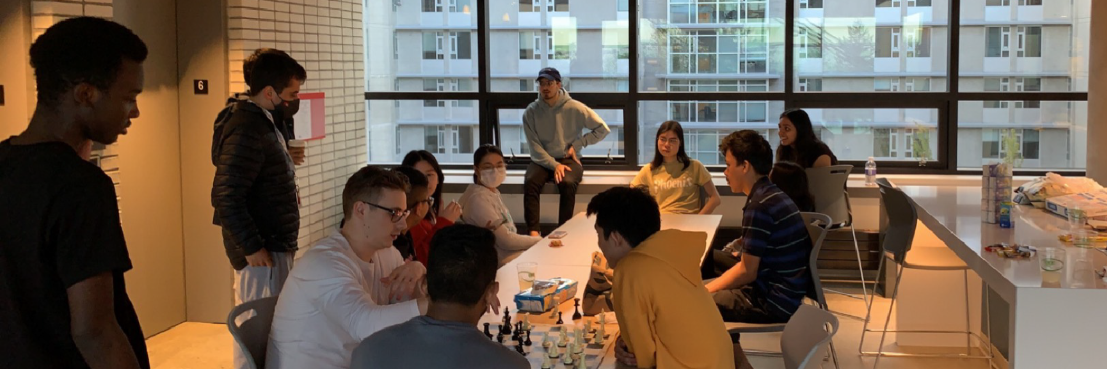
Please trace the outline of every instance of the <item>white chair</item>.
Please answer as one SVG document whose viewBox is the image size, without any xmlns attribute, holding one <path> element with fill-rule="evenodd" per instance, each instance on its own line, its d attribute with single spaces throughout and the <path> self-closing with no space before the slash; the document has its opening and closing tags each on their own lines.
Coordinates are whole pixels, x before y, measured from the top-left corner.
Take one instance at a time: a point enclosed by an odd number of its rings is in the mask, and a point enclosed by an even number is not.
<svg viewBox="0 0 1107 369">
<path fill-rule="evenodd" d="M 897 267 L 895 284 L 892 290 L 890 305 L 883 328 L 879 330 L 869 329 L 868 325 L 872 310 L 870 304 L 861 335 L 858 351 L 863 355 L 876 357 L 874 368 L 878 365 L 882 356 L 913 357 L 944 357 L 988 359 L 990 368 L 992 359 L 989 342 L 971 330 L 970 323 L 968 273 L 970 268 L 951 250 L 945 247 L 930 247 L 919 249 L 917 253 L 924 253 L 925 257 L 917 258 L 907 255 L 911 249 L 918 220 L 917 209 L 909 197 L 884 177 L 877 180 L 888 218 L 888 222 L 882 245 L 883 258 L 890 259 Z M 965 331 L 932 330 L 892 330 L 888 328 L 898 295 L 899 286 L 903 276 L 904 269 L 913 269 L 939 271 L 961 271 L 964 277 Z M 921 354 L 884 351 L 883 346 L 888 332 L 965 334 L 966 352 L 957 354 Z M 872 332 L 882 332 L 877 351 L 864 351 L 863 346 L 866 334 Z M 988 354 L 974 355 L 971 343 L 973 337 L 977 338 L 982 346 L 988 347 Z M 986 335 L 991 336 L 990 324 L 987 317 L 982 317 L 987 327 Z M 989 308 L 987 296 L 983 300 L 985 315 Z M 886 264 L 881 262 L 880 273 Z"/>
<path fill-rule="evenodd" d="M 250 368 L 257 369 L 265 368 L 266 355 L 272 321 L 278 297 L 268 297 L 247 302 L 233 308 L 227 319 L 228 328 L 235 341 L 243 351 L 249 353 L 246 359 Z M 251 311 L 256 314 L 239 325 L 236 324 L 236 318 Z"/>
<path fill-rule="evenodd" d="M 805 296 L 814 303 L 816 308 L 826 310 L 829 316 L 829 311 L 821 285 L 817 264 L 818 255 L 828 231 L 826 227 L 830 222 L 830 217 L 824 214 L 816 213 L 801 213 L 812 241 L 812 250 L 809 259 L 809 270 L 811 278 L 811 284 Z M 765 324 L 737 323 L 727 322 L 726 326 L 729 333 L 758 333 L 785 332 L 792 323 L 790 319 L 788 323 Z M 782 336 L 782 353 L 753 350 L 746 350 L 746 354 L 762 356 L 787 356 Z M 837 355 L 832 341 L 828 341 L 829 353 L 835 368 L 839 367 Z M 834 319 L 835 332 L 837 328 L 837 319 Z M 811 306 L 801 305 L 800 310 Z M 794 314 L 791 319 L 797 319 Z"/>
<path fill-rule="evenodd" d="M 816 359 L 819 352 L 832 343 L 832 339 L 838 330 L 839 322 L 837 318 L 828 311 L 809 305 L 801 305 L 786 325 L 781 338 L 782 354 L 786 369 L 810 369 L 821 368 L 821 359 Z"/>
<path fill-rule="evenodd" d="M 836 165 L 827 167 L 811 168 L 806 170 L 809 186 L 809 191 L 814 198 L 815 206 L 815 211 L 830 216 L 831 222 L 829 229 L 839 229 L 848 227 L 851 231 L 858 265 L 858 269 L 863 293 L 861 297 L 850 294 L 828 289 L 827 291 L 864 300 L 867 308 L 871 303 L 871 296 L 867 288 L 868 283 L 865 279 L 863 266 L 852 215 L 848 192 L 846 190 L 846 183 L 853 165 Z M 835 313 L 860 320 L 861 317 L 843 313 Z"/>
</svg>

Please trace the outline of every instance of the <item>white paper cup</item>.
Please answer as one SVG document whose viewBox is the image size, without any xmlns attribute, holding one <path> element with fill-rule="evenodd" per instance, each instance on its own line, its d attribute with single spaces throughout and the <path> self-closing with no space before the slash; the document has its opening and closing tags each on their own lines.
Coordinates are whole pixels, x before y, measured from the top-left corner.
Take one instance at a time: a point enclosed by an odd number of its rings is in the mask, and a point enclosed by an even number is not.
<svg viewBox="0 0 1107 369">
<path fill-rule="evenodd" d="M 292 140 L 288 140 L 288 146 L 294 148 L 302 148 L 306 147 L 306 141 L 302 140 L 294 139 L 290 139 Z"/>
</svg>

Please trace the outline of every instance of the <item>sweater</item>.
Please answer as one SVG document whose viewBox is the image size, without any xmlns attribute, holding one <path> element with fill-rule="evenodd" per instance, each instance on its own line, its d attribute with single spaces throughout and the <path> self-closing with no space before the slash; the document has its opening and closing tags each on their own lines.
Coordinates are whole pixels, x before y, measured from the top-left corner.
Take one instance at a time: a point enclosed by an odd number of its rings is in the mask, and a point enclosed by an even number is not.
<svg viewBox="0 0 1107 369">
<path fill-rule="evenodd" d="M 523 116 L 524 132 L 531 151 L 530 155 L 533 162 L 553 171 L 559 164 L 558 160 L 567 157 L 568 148 L 572 147 L 579 157 L 583 147 L 599 143 L 611 131 L 604 121 L 591 109 L 582 103 L 572 99 L 567 91 L 561 90 L 557 102 L 551 106 L 540 97 L 525 109 Z M 591 131 L 585 134 L 580 133 L 586 129 Z"/>
<path fill-rule="evenodd" d="M 510 213 L 502 201 L 499 191 L 477 184 L 470 184 L 458 201 L 464 212 L 459 222 L 486 228 L 490 222 L 495 227 L 493 231 L 496 239 L 496 245 L 499 263 L 503 264 L 504 259 L 511 255 L 528 249 L 540 240 L 540 237 L 518 234 L 516 226 Z"/>
</svg>

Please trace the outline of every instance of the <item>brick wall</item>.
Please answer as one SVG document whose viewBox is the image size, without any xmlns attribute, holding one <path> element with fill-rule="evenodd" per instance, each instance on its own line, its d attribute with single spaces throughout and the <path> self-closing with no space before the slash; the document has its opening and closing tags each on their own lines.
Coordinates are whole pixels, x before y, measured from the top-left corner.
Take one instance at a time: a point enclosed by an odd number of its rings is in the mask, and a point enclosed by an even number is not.
<svg viewBox="0 0 1107 369">
<path fill-rule="evenodd" d="M 257 48 L 272 47 L 287 51 L 307 69 L 308 77 L 302 92 L 324 92 L 326 96 L 326 138 L 308 142 L 305 165 L 297 167 L 297 180 L 302 200 L 299 244 L 302 249 L 325 236 L 337 226 L 342 216 L 341 193 L 347 178 L 367 161 L 365 121 L 362 14 L 363 3 L 359 0 L 292 0 L 276 1 L 254 0 L 228 0 L 228 65 L 232 91 L 245 91 L 246 86 L 242 78 L 242 60 Z"/>
</svg>

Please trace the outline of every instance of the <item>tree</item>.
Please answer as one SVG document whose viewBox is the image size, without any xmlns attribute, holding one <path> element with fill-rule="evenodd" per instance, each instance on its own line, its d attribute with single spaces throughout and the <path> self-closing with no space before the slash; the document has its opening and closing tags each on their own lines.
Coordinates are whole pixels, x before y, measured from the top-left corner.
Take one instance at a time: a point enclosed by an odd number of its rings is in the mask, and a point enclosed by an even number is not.
<svg viewBox="0 0 1107 369">
<path fill-rule="evenodd" d="M 826 71 L 843 72 L 872 71 L 875 48 L 875 39 L 870 27 L 865 25 L 859 21 L 847 28 L 847 36 L 839 37 L 829 33 L 825 33 L 825 28 L 819 31 L 824 31 L 823 40 L 829 61 L 824 67 Z"/>
</svg>

